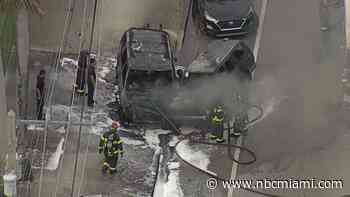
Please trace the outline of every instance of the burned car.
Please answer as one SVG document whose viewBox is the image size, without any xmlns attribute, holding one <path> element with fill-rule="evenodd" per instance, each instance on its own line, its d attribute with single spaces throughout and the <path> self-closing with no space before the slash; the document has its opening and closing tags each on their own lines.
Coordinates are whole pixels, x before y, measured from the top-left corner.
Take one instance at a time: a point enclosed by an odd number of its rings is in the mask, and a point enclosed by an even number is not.
<svg viewBox="0 0 350 197">
<path fill-rule="evenodd" d="M 172 96 L 164 93 L 167 89 L 172 87 L 176 74 L 172 52 L 169 40 L 169 36 L 166 32 L 159 30 L 144 28 L 132 28 L 125 32 L 121 39 L 119 51 L 117 58 L 118 59 L 117 72 L 118 89 L 117 96 L 119 119 L 124 126 L 136 124 L 160 124 L 161 116 L 154 105 L 162 107 Z"/>
<path fill-rule="evenodd" d="M 252 3 L 248 0 L 193 0 L 193 8 L 192 12 L 194 17 L 199 24 L 201 29 L 204 30 L 207 34 L 218 37 L 230 36 L 239 35 L 243 35 L 253 31 L 257 28 L 258 22 L 258 17 L 253 7 Z"/>
<path fill-rule="evenodd" d="M 238 72 L 245 77 L 251 80 L 253 78 L 256 67 L 255 59 L 253 54 L 249 47 L 242 41 L 238 40 L 212 40 L 208 45 L 208 50 L 200 53 L 198 57 L 187 67 L 185 75 L 185 80 L 192 80 L 195 78 L 203 76 L 214 75 L 220 73 L 230 73 L 234 71 Z"/>
</svg>

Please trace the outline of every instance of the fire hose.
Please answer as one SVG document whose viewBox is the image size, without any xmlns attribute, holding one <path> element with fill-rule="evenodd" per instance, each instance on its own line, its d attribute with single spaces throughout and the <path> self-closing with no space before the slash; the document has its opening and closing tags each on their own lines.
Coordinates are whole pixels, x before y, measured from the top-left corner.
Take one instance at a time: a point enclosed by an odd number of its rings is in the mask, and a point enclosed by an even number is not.
<svg viewBox="0 0 350 197">
<path fill-rule="evenodd" d="M 183 134 L 180 129 L 178 129 L 174 123 L 169 119 L 167 115 L 160 110 L 151 100 L 150 102 L 153 107 L 169 124 L 175 131 L 178 135 L 182 136 L 183 138 L 176 143 L 174 147 L 176 156 L 183 162 L 200 172 L 207 175 L 208 176 L 216 179 L 217 180 L 222 181 L 229 182 L 229 180 L 219 176 L 213 174 L 196 166 L 195 165 L 188 161 L 179 154 L 177 150 L 177 146 L 182 142 L 186 140 L 188 140 L 193 143 L 200 144 L 225 147 L 229 148 L 229 150 L 232 148 L 237 148 L 247 152 L 251 155 L 252 159 L 249 161 L 240 161 L 231 155 L 229 155 L 232 161 L 233 161 L 241 165 L 248 165 L 253 163 L 256 161 L 256 157 L 255 153 L 251 150 L 243 146 L 240 146 L 232 144 L 222 144 L 207 142 L 199 140 L 195 140 L 192 138 L 201 135 L 202 137 L 202 133 L 197 133 Z M 246 191 L 258 194 L 269 197 L 281 197 L 283 196 L 268 193 L 244 187 L 240 187 L 240 189 L 242 189 Z M 263 109 L 260 107 L 256 105 L 249 105 L 253 108 L 259 109 L 260 113 L 258 116 L 253 119 L 249 121 L 247 128 L 248 128 L 253 125 L 253 123 L 260 119 L 263 115 Z M 229 127 L 224 130 L 228 130 L 232 128 L 232 127 Z M 229 134 L 228 137 L 230 138 Z"/>
</svg>

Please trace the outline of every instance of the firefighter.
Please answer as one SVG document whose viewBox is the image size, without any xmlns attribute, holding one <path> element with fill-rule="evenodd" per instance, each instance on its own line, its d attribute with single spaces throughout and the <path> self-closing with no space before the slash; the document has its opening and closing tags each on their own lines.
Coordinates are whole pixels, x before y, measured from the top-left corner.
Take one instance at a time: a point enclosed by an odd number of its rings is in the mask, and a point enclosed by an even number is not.
<svg viewBox="0 0 350 197">
<path fill-rule="evenodd" d="M 43 109 L 44 105 L 45 91 L 45 77 L 46 71 L 44 70 L 40 70 L 38 75 L 37 76 L 36 91 L 37 109 L 37 118 L 38 120 L 42 120 L 43 118 Z"/>
<path fill-rule="evenodd" d="M 235 120 L 233 126 L 233 131 L 232 135 L 237 137 L 241 135 L 242 133 L 247 131 L 248 129 L 247 130 L 247 125 L 249 121 L 249 119 L 247 113 L 243 113 L 238 115 L 235 117 Z"/>
<path fill-rule="evenodd" d="M 96 71 L 95 73 L 96 60 L 93 56 L 91 59 L 90 57 L 90 64 L 88 68 L 88 79 L 87 83 L 88 87 L 88 105 L 89 107 L 93 107 L 94 103 L 94 94 L 96 82 Z"/>
<path fill-rule="evenodd" d="M 215 140 L 216 140 L 217 143 L 222 143 L 225 141 L 223 137 L 224 127 L 224 118 L 225 116 L 224 111 L 222 105 L 216 105 L 210 114 L 210 122 L 211 128 L 210 139 Z"/>
<path fill-rule="evenodd" d="M 117 170 L 116 168 L 119 155 L 119 153 L 122 158 L 123 156 L 123 147 L 122 143 L 123 143 L 119 136 L 118 131 L 118 129 L 120 126 L 119 122 L 113 122 L 111 126 L 111 130 L 103 134 L 101 137 L 99 145 L 99 154 L 104 153 L 105 158 L 102 170 L 104 174 L 108 169 L 110 173 L 110 174 L 114 174 Z"/>
<path fill-rule="evenodd" d="M 86 91 L 84 90 L 85 86 L 85 73 L 89 57 L 89 53 L 87 50 L 84 50 L 80 51 L 80 52 L 78 64 L 77 76 L 76 77 L 75 88 L 77 92 L 78 93 L 82 94 Z"/>
</svg>

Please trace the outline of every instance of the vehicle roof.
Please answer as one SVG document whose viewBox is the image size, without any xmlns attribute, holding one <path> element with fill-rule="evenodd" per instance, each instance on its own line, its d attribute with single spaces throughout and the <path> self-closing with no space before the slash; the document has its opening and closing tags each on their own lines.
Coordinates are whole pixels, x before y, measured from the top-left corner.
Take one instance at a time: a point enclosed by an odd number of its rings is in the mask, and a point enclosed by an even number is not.
<svg viewBox="0 0 350 197">
<path fill-rule="evenodd" d="M 128 46 L 130 54 L 128 58 L 129 66 L 130 69 L 139 70 L 150 70 L 161 71 L 172 70 L 172 66 L 171 53 L 169 43 L 169 38 L 168 34 L 164 31 L 154 29 L 142 28 L 132 28 L 127 31 L 128 39 Z"/>
<path fill-rule="evenodd" d="M 219 67 L 229 58 L 232 51 L 240 41 L 238 40 L 214 40 L 208 44 L 208 49 L 205 51 L 199 54 L 197 58 L 188 66 L 187 71 L 191 73 L 212 73 L 216 72 Z"/>
</svg>

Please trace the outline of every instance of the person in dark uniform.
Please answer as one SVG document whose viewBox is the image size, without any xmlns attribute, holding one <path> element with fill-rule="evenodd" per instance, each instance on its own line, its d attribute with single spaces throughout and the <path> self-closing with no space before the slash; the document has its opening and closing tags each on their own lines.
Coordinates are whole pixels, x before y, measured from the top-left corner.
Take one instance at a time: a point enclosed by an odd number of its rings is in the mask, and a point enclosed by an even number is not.
<svg viewBox="0 0 350 197">
<path fill-rule="evenodd" d="M 39 120 L 43 120 L 43 110 L 45 99 L 45 77 L 46 71 L 44 70 L 40 70 L 38 75 L 37 78 L 36 87 L 36 91 L 37 109 L 37 119 Z"/>
<path fill-rule="evenodd" d="M 242 133 L 247 131 L 248 130 L 247 125 L 249 122 L 249 118 L 247 113 L 241 113 L 235 117 L 235 120 L 233 126 L 233 131 L 232 135 L 236 137 L 239 137 Z"/>
<path fill-rule="evenodd" d="M 211 124 L 210 131 L 211 131 L 210 135 L 210 139 L 216 140 L 217 143 L 223 143 L 224 141 L 223 135 L 224 129 L 224 122 L 225 114 L 222 105 L 216 105 L 212 111 L 211 112 L 209 117 L 210 119 L 210 126 Z"/>
<path fill-rule="evenodd" d="M 94 103 L 94 94 L 96 83 L 96 74 L 95 70 L 96 66 L 96 59 L 94 58 L 90 58 L 90 64 L 88 70 L 88 82 L 87 80 L 88 88 L 88 105 L 89 107 L 93 107 Z"/>
<path fill-rule="evenodd" d="M 103 134 L 101 137 L 99 145 L 99 154 L 104 153 L 105 158 L 102 170 L 104 174 L 109 168 L 109 170 L 110 174 L 114 174 L 117 170 L 116 168 L 119 155 L 119 153 L 122 158 L 123 156 L 123 147 L 122 143 L 123 143 L 119 136 L 118 131 L 118 129 L 120 126 L 119 122 L 114 122 L 113 121 L 111 130 Z"/>
<path fill-rule="evenodd" d="M 89 53 L 87 50 L 84 50 L 80 51 L 80 52 L 78 64 L 77 77 L 76 75 L 75 89 L 77 93 L 83 94 L 85 90 L 84 91 L 85 85 L 85 73 L 87 66 L 88 60 L 90 59 L 89 57 Z"/>
</svg>

